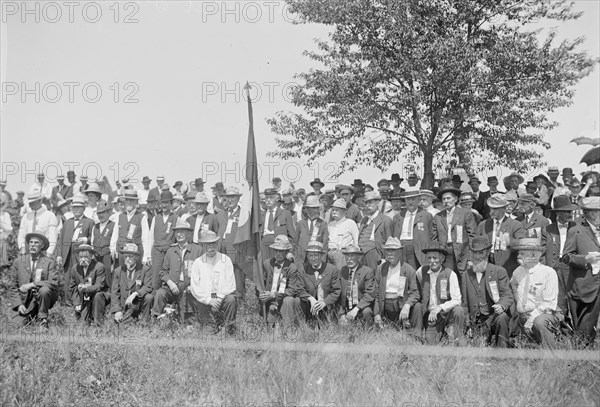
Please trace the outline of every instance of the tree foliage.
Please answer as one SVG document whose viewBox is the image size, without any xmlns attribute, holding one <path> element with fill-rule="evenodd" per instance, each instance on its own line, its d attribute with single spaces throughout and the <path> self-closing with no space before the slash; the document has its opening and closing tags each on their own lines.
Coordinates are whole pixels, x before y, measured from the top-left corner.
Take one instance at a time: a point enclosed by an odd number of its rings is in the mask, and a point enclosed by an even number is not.
<svg viewBox="0 0 600 407">
<path fill-rule="evenodd" d="M 582 38 L 558 42 L 555 33 L 543 34 L 538 30 L 528 29 L 528 24 L 543 19 L 569 20 L 579 17 L 565 1 L 495 0 L 288 0 L 291 10 L 299 15 L 301 23 L 319 23 L 333 26 L 329 39 L 317 41 L 318 51 L 304 53 L 321 67 L 296 75 L 303 82 L 292 91 L 292 101 L 303 113 L 279 112 L 268 121 L 277 136 L 278 149 L 269 155 L 287 159 L 305 157 L 310 160 L 324 156 L 337 147 L 345 152 L 338 173 L 354 169 L 359 165 L 373 166 L 384 171 L 401 156 L 410 159 L 423 158 L 425 174 L 431 178 L 434 163 L 455 157 L 470 170 L 505 166 L 521 172 L 543 164 L 543 155 L 531 147 L 550 148 L 542 133 L 557 125 L 547 117 L 549 112 L 570 105 L 576 83 L 591 72 L 597 62 L 579 49 Z"/>
</svg>

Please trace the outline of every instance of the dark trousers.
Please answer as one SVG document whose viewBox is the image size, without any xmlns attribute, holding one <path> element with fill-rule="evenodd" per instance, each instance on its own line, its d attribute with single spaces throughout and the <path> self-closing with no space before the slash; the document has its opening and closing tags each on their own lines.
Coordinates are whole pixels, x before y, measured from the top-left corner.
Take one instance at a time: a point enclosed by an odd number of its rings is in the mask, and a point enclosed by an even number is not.
<svg viewBox="0 0 600 407">
<path fill-rule="evenodd" d="M 178 303 L 180 308 L 180 312 L 183 316 L 186 310 L 186 304 L 185 300 L 186 296 L 182 294 L 186 287 L 183 281 L 178 283 L 179 294 L 177 295 L 173 294 L 170 288 L 166 284 L 159 289 L 158 289 L 154 295 L 154 303 L 151 312 L 152 316 L 157 316 L 161 315 L 164 311 L 166 305 L 169 304 Z"/>
<path fill-rule="evenodd" d="M 79 303 L 82 309 L 78 312 L 83 318 L 85 322 L 93 322 L 98 324 L 104 320 L 104 316 L 106 304 L 106 298 L 108 298 L 108 302 L 110 302 L 110 294 L 106 293 L 106 297 L 103 292 L 93 293 L 88 294 L 81 292 L 76 288 L 73 294 L 75 298 L 79 297 Z M 95 305 L 101 304 L 100 311 Z"/>
<path fill-rule="evenodd" d="M 596 336 L 596 327 L 600 313 L 600 297 L 597 295 L 594 301 L 587 304 L 569 297 L 569 301 L 572 318 L 573 326 L 576 332 L 582 336 L 585 341 L 590 343 L 593 342 Z"/>
<path fill-rule="evenodd" d="M 311 306 L 310 302 L 307 300 L 300 300 L 300 306 L 306 322 L 310 324 L 331 323 L 336 319 L 333 305 L 327 307 L 322 310 L 316 315 L 314 315 L 310 312 Z"/>
<path fill-rule="evenodd" d="M 465 314 L 463 309 L 461 306 L 457 306 L 447 311 L 443 311 L 438 314 L 436 321 L 431 323 L 428 321 L 429 311 L 426 311 L 423 315 L 423 326 L 425 326 L 425 339 L 428 344 L 436 344 L 442 339 L 445 332 L 452 339 L 462 340 L 465 323 Z"/>
<path fill-rule="evenodd" d="M 96 260 L 104 265 L 105 271 L 105 276 L 106 282 L 109 288 L 109 292 L 112 287 L 112 258 L 110 254 L 110 253 L 107 254 L 102 256 L 98 255 L 96 255 Z"/>
<path fill-rule="evenodd" d="M 273 299 L 266 302 L 265 306 L 267 313 L 267 321 L 270 325 L 274 323 L 281 317 L 284 326 L 288 326 L 293 324 L 297 324 L 301 319 L 302 311 L 300 304 L 301 301 L 299 297 L 282 296 L 279 298 Z M 259 307 L 259 315 L 264 318 L 264 312 L 262 302 Z"/>
<path fill-rule="evenodd" d="M 236 317 L 237 313 L 238 301 L 237 297 L 233 294 L 226 295 L 222 300 L 220 308 L 214 313 L 211 306 L 200 302 L 189 292 L 187 294 L 187 300 L 194 312 L 197 322 L 203 325 L 211 325 L 217 328 L 224 325 L 228 328 L 235 326 Z"/>
<path fill-rule="evenodd" d="M 355 321 L 363 322 L 367 327 L 369 327 L 373 326 L 374 320 L 373 309 L 371 306 L 367 306 L 359 311 L 355 319 Z M 350 309 L 346 309 L 346 313 L 347 313 L 351 310 Z"/>
<path fill-rule="evenodd" d="M 382 315 L 382 317 L 387 319 L 398 328 L 403 327 L 403 324 L 399 320 L 401 310 L 404 305 L 404 300 L 400 297 L 396 299 L 385 299 Z M 407 329 L 414 331 L 420 334 L 422 330 L 423 318 L 422 304 L 418 302 L 410 308 L 408 323 L 410 323 L 410 327 L 406 326 Z"/>
<path fill-rule="evenodd" d="M 27 309 L 34 301 L 31 311 L 25 316 L 18 314 L 15 317 L 18 323 L 25 325 L 37 317 L 41 319 L 47 319 L 49 311 L 57 301 L 59 296 L 57 290 L 54 290 L 47 287 L 41 287 L 39 288 L 33 289 L 28 292 L 23 303 Z"/>
<path fill-rule="evenodd" d="M 154 296 L 151 294 L 146 294 L 143 298 L 137 297 L 134 299 L 132 305 L 126 308 L 123 312 L 123 318 L 121 323 L 130 323 L 137 319 L 141 316 L 142 322 L 147 324 L 150 320 L 150 313 L 154 300 Z"/>
<path fill-rule="evenodd" d="M 476 334 L 487 337 L 486 338 L 487 343 L 502 348 L 507 347 L 507 341 L 509 337 L 509 325 L 510 317 L 504 312 L 501 314 L 492 313 L 487 315 L 479 314 L 475 319 L 473 327 Z"/>
<path fill-rule="evenodd" d="M 162 248 L 152 247 L 151 252 L 151 267 L 153 282 L 153 292 L 155 292 L 161 288 L 162 282 L 160 278 L 160 274 L 166 254 L 167 248 Z"/>
<path fill-rule="evenodd" d="M 534 318 L 532 330 L 533 336 L 536 342 L 544 347 L 552 349 L 556 347 L 555 334 L 558 331 L 559 321 L 556 316 L 549 314 L 542 314 Z M 530 316 L 527 312 L 519 315 L 519 322 L 522 327 Z"/>
<path fill-rule="evenodd" d="M 370 268 L 374 271 L 377 269 L 378 263 L 382 258 L 382 257 L 378 250 L 374 248 L 365 253 L 363 257 L 363 264 Z"/>
<path fill-rule="evenodd" d="M 110 305 L 111 297 L 110 292 L 106 291 L 107 292 L 100 292 L 95 295 L 93 299 L 93 317 L 95 325 L 103 325 L 105 321 L 106 315 L 106 309 L 107 305 Z"/>
</svg>

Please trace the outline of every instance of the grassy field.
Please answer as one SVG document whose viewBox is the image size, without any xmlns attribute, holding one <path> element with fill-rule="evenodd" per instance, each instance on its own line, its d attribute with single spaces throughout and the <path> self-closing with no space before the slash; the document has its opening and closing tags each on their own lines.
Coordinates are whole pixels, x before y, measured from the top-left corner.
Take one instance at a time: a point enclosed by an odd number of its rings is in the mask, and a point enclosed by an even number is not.
<svg viewBox="0 0 600 407">
<path fill-rule="evenodd" d="M 169 320 L 149 327 L 133 326 L 122 328 L 110 323 L 99 329 L 76 323 L 70 310 L 57 305 L 51 312 L 51 328 L 47 333 L 34 326 L 21 329 L 11 324 L 4 311 L 0 333 L 0 406 L 263 406 L 267 405 L 288 406 L 536 406 L 562 405 L 600 406 L 600 356 L 597 351 L 572 351 L 566 343 L 562 351 L 552 352 L 530 349 L 497 350 L 483 347 L 478 337 L 471 348 L 439 347 L 424 346 L 390 328 L 376 333 L 355 326 L 345 327 L 332 326 L 317 330 L 305 328 L 284 336 L 279 329 L 267 330 L 257 314 L 258 303 L 250 297 L 238 315 L 239 329 L 234 336 L 213 333 L 196 327 L 183 327 Z M 9 302 L 4 298 L 1 309 L 6 310 Z"/>
</svg>

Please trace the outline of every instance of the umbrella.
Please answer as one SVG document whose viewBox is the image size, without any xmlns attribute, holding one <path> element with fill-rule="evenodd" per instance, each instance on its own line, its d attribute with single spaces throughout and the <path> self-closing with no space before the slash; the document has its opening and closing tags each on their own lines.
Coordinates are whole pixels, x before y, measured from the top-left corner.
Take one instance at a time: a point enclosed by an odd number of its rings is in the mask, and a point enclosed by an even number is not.
<svg viewBox="0 0 600 407">
<path fill-rule="evenodd" d="M 600 145 L 600 138 L 580 137 L 579 137 L 572 139 L 570 142 L 576 143 L 578 145 L 589 145 L 596 146 Z"/>
<path fill-rule="evenodd" d="M 600 163 L 600 146 L 596 146 L 589 150 L 582 158 L 580 162 L 580 163 L 584 163 L 588 165 L 589 166 Z"/>
</svg>

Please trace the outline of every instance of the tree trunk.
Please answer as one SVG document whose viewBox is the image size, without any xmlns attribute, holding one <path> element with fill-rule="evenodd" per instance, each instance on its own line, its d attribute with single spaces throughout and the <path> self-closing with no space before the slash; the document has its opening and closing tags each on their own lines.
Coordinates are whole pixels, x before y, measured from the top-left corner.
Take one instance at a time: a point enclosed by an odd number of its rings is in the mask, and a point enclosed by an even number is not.
<svg viewBox="0 0 600 407">
<path fill-rule="evenodd" d="M 423 179 L 421 185 L 421 189 L 428 189 L 432 191 L 435 179 L 433 168 L 433 151 L 427 149 L 424 153 L 424 172 Z"/>
<path fill-rule="evenodd" d="M 465 142 L 466 138 L 469 134 L 465 134 L 464 127 L 460 126 L 455 132 L 454 143 L 456 154 L 459 161 L 458 166 L 464 169 L 469 176 L 473 175 L 473 165 L 471 155 L 468 147 Z"/>
</svg>

